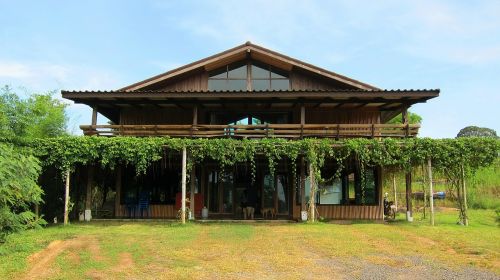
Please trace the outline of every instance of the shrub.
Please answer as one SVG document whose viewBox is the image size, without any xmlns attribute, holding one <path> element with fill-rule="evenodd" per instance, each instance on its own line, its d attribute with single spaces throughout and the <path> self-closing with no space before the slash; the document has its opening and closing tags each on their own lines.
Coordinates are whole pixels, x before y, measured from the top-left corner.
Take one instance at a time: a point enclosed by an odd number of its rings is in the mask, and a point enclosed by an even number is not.
<svg viewBox="0 0 500 280">
<path fill-rule="evenodd" d="M 15 146 L 4 144 L 0 144 L 0 242 L 3 242 L 8 234 L 29 228 L 38 227 L 46 222 L 38 218 L 31 210 L 33 204 L 41 202 L 42 189 L 37 185 L 37 181 L 40 171 L 40 167 L 39 160 L 30 154 L 28 150 L 14 147 Z"/>
</svg>

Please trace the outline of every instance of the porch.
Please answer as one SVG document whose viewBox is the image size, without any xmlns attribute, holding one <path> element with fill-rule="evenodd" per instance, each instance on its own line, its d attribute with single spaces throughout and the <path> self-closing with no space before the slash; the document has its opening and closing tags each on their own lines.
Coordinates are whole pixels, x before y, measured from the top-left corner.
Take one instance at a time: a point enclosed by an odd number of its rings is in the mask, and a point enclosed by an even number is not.
<svg viewBox="0 0 500 280">
<path fill-rule="evenodd" d="M 275 173 L 271 175 L 265 158 L 257 158 L 255 172 L 252 176 L 251 166 L 247 163 L 238 164 L 223 170 L 215 162 L 209 161 L 194 166 L 186 176 L 186 196 L 189 200 L 185 206 L 193 210 L 195 220 L 218 221 L 289 221 L 301 219 L 301 211 L 307 211 L 311 184 L 308 174 L 307 166 L 300 161 L 294 164 L 287 160 L 281 160 L 276 167 Z M 132 167 L 120 166 L 113 171 L 101 169 L 90 165 L 87 169 L 86 195 L 80 195 L 92 207 L 92 218 L 126 220 L 167 220 L 177 219 L 181 207 L 182 187 L 181 181 L 182 171 L 181 157 L 177 152 L 166 156 L 160 161 L 152 164 L 145 174 L 137 175 Z M 319 185 L 320 189 L 315 198 L 316 202 L 317 215 L 327 219 L 349 220 L 360 219 L 381 220 L 383 216 L 382 195 L 380 190 L 382 175 L 380 168 L 366 171 L 364 182 L 365 186 L 361 187 L 361 175 L 355 164 L 349 164 L 341 178 L 332 178 L 336 168 L 334 162 L 327 162 L 321 172 L 327 180 Z M 254 207 L 254 218 L 244 218 L 243 207 Z M 202 210 L 205 206 L 209 216 L 202 220 Z M 85 194 L 83 190 L 75 190 L 80 194 Z"/>
<path fill-rule="evenodd" d="M 398 138 L 413 137 L 417 136 L 420 124 L 404 124 L 272 124 L 250 125 L 212 125 L 204 124 L 182 125 L 81 125 L 80 127 L 85 135 L 110 136 L 166 136 L 177 137 L 210 138 L 220 137 L 225 138 L 257 138 L 274 137 L 295 139 L 307 137 L 339 138 L 365 137 L 372 138 L 393 137 Z"/>
</svg>

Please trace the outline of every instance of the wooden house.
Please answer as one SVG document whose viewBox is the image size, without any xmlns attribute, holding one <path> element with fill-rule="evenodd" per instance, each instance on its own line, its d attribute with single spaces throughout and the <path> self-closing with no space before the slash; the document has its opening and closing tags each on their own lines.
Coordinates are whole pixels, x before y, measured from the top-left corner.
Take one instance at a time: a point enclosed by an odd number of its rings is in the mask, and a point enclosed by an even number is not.
<svg viewBox="0 0 500 280">
<path fill-rule="evenodd" d="M 248 42 L 242 45 L 114 91 L 63 91 L 63 97 L 93 107 L 92 124 L 80 126 L 85 135 L 110 136 L 159 136 L 205 138 L 225 137 L 254 139 L 268 137 L 280 137 L 292 140 L 308 137 L 325 137 L 338 139 L 354 137 L 416 137 L 419 124 L 409 124 L 405 116 L 408 108 L 414 104 L 424 102 L 439 95 L 439 90 L 386 90 L 355 80 Z M 236 166 L 222 173 L 216 163 L 208 162 L 192 170 L 191 191 L 196 194 L 195 205 L 197 217 L 202 206 L 208 207 L 209 217 L 226 218 L 241 218 L 241 206 L 249 194 L 255 202 L 256 217 L 261 217 L 261 208 L 274 208 L 279 218 L 298 219 L 306 206 L 309 183 L 303 162 L 298 164 L 300 178 L 294 178 L 289 162 L 280 162 L 274 175 L 270 175 L 265 162 L 258 159 L 254 183 L 249 181 L 249 169 L 245 166 Z M 147 193 L 149 205 L 149 218 L 174 218 L 177 212 L 176 196 L 180 191 L 180 160 L 165 159 L 151 166 L 154 171 L 142 176 L 122 170 L 117 178 L 114 217 L 138 216 L 129 209 L 140 201 L 141 193 Z M 381 185 L 382 173 L 379 167 L 364 174 L 365 190 L 362 195 L 357 191 L 361 175 L 354 163 L 341 177 L 325 182 L 316 200 L 319 214 L 328 219 L 383 219 L 383 211 Z M 321 172 L 326 179 L 332 177 L 335 167 L 333 163 L 327 163 Z M 95 125 L 98 112 L 113 122 L 109 125 Z M 401 112 L 403 116 L 403 124 L 385 124 Z"/>
</svg>

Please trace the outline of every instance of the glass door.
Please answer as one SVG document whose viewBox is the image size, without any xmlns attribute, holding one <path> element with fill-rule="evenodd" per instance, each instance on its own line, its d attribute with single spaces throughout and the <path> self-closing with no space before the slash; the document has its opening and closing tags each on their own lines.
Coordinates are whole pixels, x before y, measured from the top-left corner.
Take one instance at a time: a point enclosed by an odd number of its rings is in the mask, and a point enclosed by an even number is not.
<svg viewBox="0 0 500 280">
<path fill-rule="evenodd" d="M 207 183 L 207 187 L 206 203 L 207 207 L 211 213 L 233 213 L 234 207 L 233 182 L 233 174 L 229 172 L 222 173 L 215 170 L 213 170 L 208 173 Z"/>
<path fill-rule="evenodd" d="M 289 197 L 288 176 L 284 173 L 274 175 L 273 177 L 269 174 L 264 175 L 262 189 L 262 208 L 271 208 L 275 209 L 276 213 L 285 215 L 289 213 Z"/>
</svg>

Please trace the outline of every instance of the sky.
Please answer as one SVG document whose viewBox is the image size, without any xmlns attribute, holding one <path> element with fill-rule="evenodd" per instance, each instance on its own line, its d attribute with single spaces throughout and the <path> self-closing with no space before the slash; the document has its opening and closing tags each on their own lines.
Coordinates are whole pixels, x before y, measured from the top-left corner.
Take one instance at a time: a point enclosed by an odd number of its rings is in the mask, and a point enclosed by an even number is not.
<svg viewBox="0 0 500 280">
<path fill-rule="evenodd" d="M 440 96 L 425 103 L 412 106 L 410 110 L 422 116 L 423 120 L 420 136 L 438 138 L 454 138 L 461 128 L 471 125 L 487 127 L 500 131 L 500 1 L 285 1 L 280 0 L 250 1 L 108 1 L 104 0 L 74 1 L 46 1 L 0 0 L 0 86 L 9 85 L 22 95 L 25 92 L 39 92 L 67 90 L 113 90 L 234 47 L 248 41 L 309 63 L 385 89 L 441 89 Z M 91 124 L 91 110 L 87 106 L 69 103 L 68 110 L 69 120 L 68 131 L 80 135 L 79 124 Z"/>
</svg>

